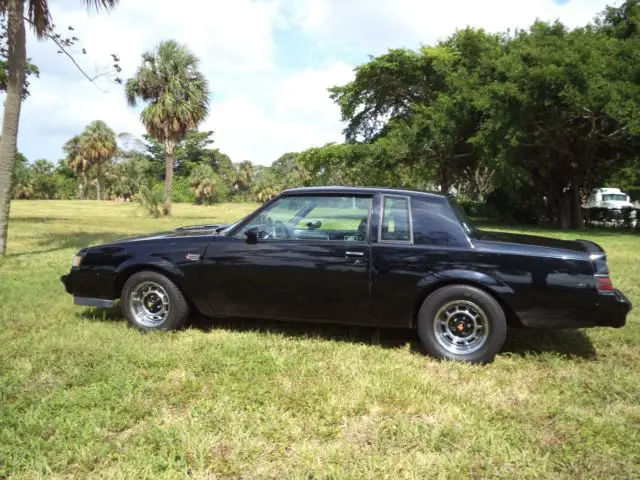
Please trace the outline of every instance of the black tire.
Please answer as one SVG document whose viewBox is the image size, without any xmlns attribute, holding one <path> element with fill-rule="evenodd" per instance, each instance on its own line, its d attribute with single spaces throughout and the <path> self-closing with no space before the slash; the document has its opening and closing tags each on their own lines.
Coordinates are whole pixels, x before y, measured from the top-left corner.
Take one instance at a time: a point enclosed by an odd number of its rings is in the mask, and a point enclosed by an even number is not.
<svg viewBox="0 0 640 480">
<path fill-rule="evenodd" d="M 483 290 L 466 285 L 450 285 L 441 288 L 430 294 L 423 303 L 418 314 L 417 327 L 419 339 L 429 354 L 437 358 L 464 361 L 472 363 L 490 363 L 502 347 L 506 338 L 507 327 L 505 313 L 498 301 Z"/>
<path fill-rule="evenodd" d="M 179 329 L 189 318 L 189 306 L 179 288 L 167 277 L 154 271 L 141 271 L 132 275 L 123 286 L 120 303 L 122 313 L 132 327 L 147 331 Z M 159 300 L 162 308 L 157 314 L 158 319 L 151 321 L 144 312 L 150 312 L 146 308 L 141 310 L 145 298 L 150 298 L 154 293 Z M 142 300 L 132 300 L 132 295 L 138 290 L 147 288 L 154 290 L 146 295 Z M 137 294 L 136 299 L 142 298 Z"/>
</svg>

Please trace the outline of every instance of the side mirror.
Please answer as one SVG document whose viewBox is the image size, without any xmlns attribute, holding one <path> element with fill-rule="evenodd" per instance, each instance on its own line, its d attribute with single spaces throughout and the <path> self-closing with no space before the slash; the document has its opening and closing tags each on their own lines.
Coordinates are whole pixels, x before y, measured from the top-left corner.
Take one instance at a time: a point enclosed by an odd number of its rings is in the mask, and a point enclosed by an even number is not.
<svg viewBox="0 0 640 480">
<path fill-rule="evenodd" d="M 320 228 L 321 224 L 322 224 L 320 220 L 314 220 L 316 221 L 311 221 L 306 224 L 306 226 L 310 229 L 316 229 Z"/>
<path fill-rule="evenodd" d="M 244 232 L 244 233 L 246 237 L 246 243 L 249 244 L 256 244 L 258 240 L 258 234 L 257 230 L 251 229 Z"/>
</svg>

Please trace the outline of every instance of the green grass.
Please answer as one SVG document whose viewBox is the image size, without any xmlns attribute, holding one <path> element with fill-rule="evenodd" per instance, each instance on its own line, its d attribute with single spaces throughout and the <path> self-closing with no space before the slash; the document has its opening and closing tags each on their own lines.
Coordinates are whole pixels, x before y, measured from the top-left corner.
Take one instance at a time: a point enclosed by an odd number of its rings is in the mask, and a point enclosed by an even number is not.
<svg viewBox="0 0 640 480">
<path fill-rule="evenodd" d="M 412 333 L 381 331 L 379 340 L 367 329 L 294 325 L 271 323 L 198 320 L 191 329 L 167 334 L 142 334 L 128 327 L 117 313 L 75 307 L 59 281 L 79 247 L 137 233 L 155 231 L 196 223 L 236 220 L 253 209 L 255 205 L 175 206 L 175 218 L 154 220 L 143 217 L 134 205 L 103 202 L 13 202 L 8 255 L 0 264 L 0 478 L 85 477 L 148 478 L 298 478 L 302 479 L 499 478 L 640 479 L 640 315 L 634 310 L 626 328 L 555 332 L 513 331 L 495 363 L 483 367 L 435 361 L 422 354 Z M 609 253 L 613 280 L 637 306 L 640 302 L 640 236 L 582 231 L 578 236 L 598 241 Z M 530 229 L 529 232 L 571 239 L 577 235 Z"/>
</svg>

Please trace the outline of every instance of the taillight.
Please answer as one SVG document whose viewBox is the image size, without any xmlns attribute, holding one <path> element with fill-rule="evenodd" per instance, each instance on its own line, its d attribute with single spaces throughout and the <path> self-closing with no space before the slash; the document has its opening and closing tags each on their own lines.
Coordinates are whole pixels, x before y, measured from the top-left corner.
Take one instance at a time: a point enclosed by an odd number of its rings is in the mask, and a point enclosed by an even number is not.
<svg viewBox="0 0 640 480">
<path fill-rule="evenodd" d="M 614 291 L 614 287 L 612 282 L 610 278 L 608 276 L 606 277 L 597 277 L 598 285 L 598 290 L 604 292 L 609 292 Z"/>
</svg>

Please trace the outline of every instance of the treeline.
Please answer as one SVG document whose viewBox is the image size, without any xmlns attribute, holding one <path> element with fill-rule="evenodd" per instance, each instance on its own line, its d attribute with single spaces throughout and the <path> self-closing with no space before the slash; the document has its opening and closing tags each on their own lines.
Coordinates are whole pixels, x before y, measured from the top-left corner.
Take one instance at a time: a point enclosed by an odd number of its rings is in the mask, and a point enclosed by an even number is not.
<svg viewBox="0 0 640 480">
<path fill-rule="evenodd" d="M 629 190 L 640 187 L 640 0 L 628 0 L 619 7 L 606 9 L 585 27 L 570 29 L 560 23 L 536 22 L 527 30 L 495 35 L 478 29 L 465 29 L 438 43 L 415 50 L 394 49 L 356 68 L 353 82 L 331 88 L 329 94 L 339 106 L 345 126 L 345 143 L 326 145 L 301 152 L 285 154 L 267 168 L 247 161 L 236 163 L 213 146 L 212 132 L 194 132 L 195 119 L 185 119 L 169 141 L 153 122 L 160 101 L 148 105 L 141 118 L 152 135 L 140 140 L 116 134 L 102 122 L 94 122 L 65 145 L 66 158 L 55 165 L 40 161 L 28 165 L 21 161 L 14 176 L 14 198 L 93 198 L 162 200 L 161 184 L 172 171 L 175 181 L 167 182 L 172 200 L 205 204 L 224 201 L 266 201 L 282 189 L 298 186 L 335 184 L 384 186 L 452 191 L 477 214 L 527 222 L 547 222 L 564 228 L 584 226 L 584 213 L 581 206 L 592 187 L 614 186 Z M 149 65 L 163 64 L 146 61 L 127 87 L 129 101 L 146 85 Z M 171 65 L 172 56 L 184 56 L 174 41 L 160 45 L 158 57 Z M 176 118 L 177 112 L 165 111 L 162 122 Z M 206 81 L 196 75 L 195 87 Z M 169 86 L 162 95 L 172 95 Z"/>
<path fill-rule="evenodd" d="M 14 199 L 97 199 L 131 201 L 140 195 L 158 197 L 161 205 L 165 177 L 165 152 L 163 146 L 149 136 L 139 139 L 125 133 L 117 135 L 104 122 L 94 121 L 85 130 L 65 143 L 66 157 L 53 164 L 43 159 L 29 163 L 23 155 L 18 154 L 12 192 Z M 276 193 L 274 185 L 265 181 L 265 168 L 246 161 L 235 163 L 225 154 L 211 147 L 213 132 L 190 131 L 174 149 L 175 164 L 172 196 L 173 201 L 206 204 L 229 201 L 265 201 Z"/>
</svg>

